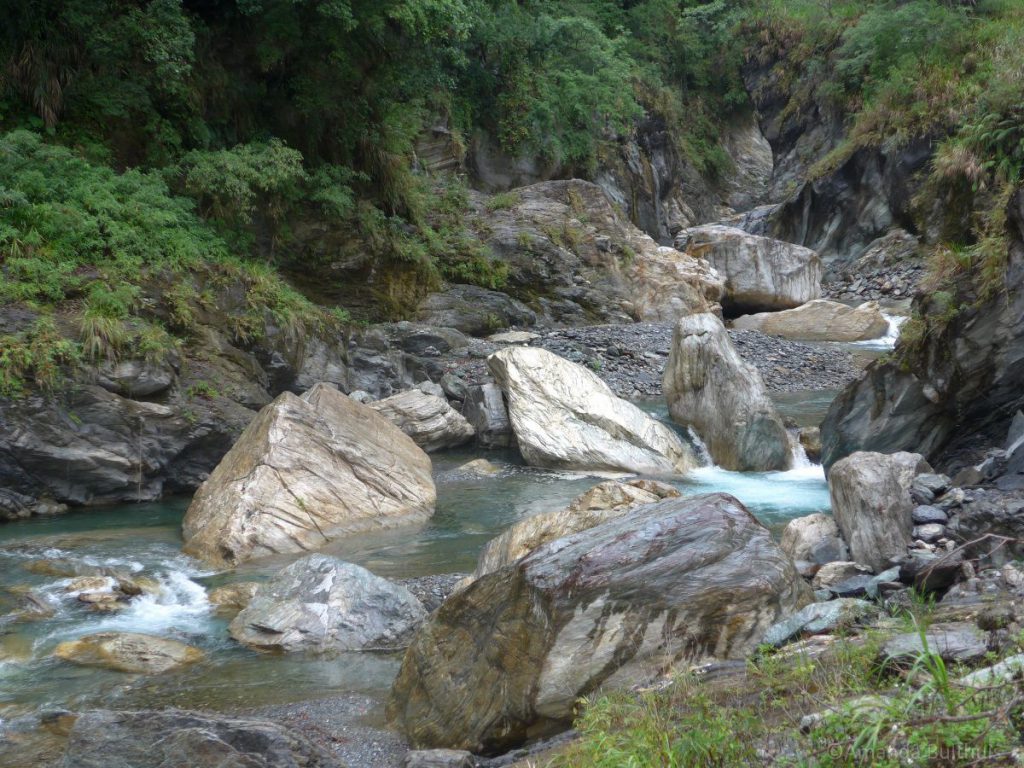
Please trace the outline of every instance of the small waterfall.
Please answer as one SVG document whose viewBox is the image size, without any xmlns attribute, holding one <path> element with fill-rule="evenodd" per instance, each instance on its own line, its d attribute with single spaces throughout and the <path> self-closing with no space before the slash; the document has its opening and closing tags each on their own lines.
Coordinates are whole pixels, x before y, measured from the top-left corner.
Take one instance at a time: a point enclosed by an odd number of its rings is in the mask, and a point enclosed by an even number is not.
<svg viewBox="0 0 1024 768">
<path fill-rule="evenodd" d="M 888 328 L 886 334 L 879 338 L 865 341 L 853 342 L 854 345 L 872 348 L 890 350 L 894 348 L 899 337 L 901 326 L 909 319 L 907 316 L 891 315 L 886 313 L 882 313 L 888 324 Z"/>
<path fill-rule="evenodd" d="M 713 466 L 713 461 L 709 451 L 704 443 L 696 432 L 691 427 L 687 427 L 687 433 L 701 466 Z"/>
<path fill-rule="evenodd" d="M 815 466 L 809 459 L 803 446 L 799 439 L 799 431 L 788 431 L 792 458 L 792 470 L 808 469 Z"/>
</svg>

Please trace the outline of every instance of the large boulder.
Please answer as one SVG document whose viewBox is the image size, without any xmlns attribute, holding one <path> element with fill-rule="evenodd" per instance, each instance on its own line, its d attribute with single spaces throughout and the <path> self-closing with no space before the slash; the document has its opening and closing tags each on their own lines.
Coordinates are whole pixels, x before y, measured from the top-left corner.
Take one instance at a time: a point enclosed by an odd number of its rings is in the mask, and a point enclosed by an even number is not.
<svg viewBox="0 0 1024 768">
<path fill-rule="evenodd" d="M 677 237 L 675 246 L 693 256 L 704 259 L 725 278 L 725 295 L 722 300 L 723 308 L 730 314 L 791 309 L 819 297 L 821 289 L 822 265 L 817 253 L 800 245 L 751 234 L 738 228 L 716 224 L 710 224 L 684 230 Z"/>
<path fill-rule="evenodd" d="M 397 426 L 425 451 L 432 452 L 461 445 L 472 439 L 476 432 L 466 419 L 451 407 L 443 397 L 427 394 L 417 388 L 369 404 L 372 408 Z"/>
<path fill-rule="evenodd" d="M 544 467 L 589 470 L 614 470 L 658 474 L 682 473 L 698 465 L 694 453 L 669 427 L 655 420 L 633 405 L 615 396 L 607 385 L 591 371 L 541 348 L 509 347 L 488 357 L 489 369 L 506 396 L 511 424 L 521 453 L 528 464 Z"/>
<path fill-rule="evenodd" d="M 253 597 L 230 624 L 231 636 L 246 645 L 263 650 L 331 652 L 387 649 L 400 647 L 425 615 L 424 607 L 406 588 L 379 577 L 361 567 L 320 554 L 313 554 L 298 560 L 278 572 L 272 579 L 260 586 Z"/>
<path fill-rule="evenodd" d="M 515 524 L 485 546 L 479 557 L 477 567 L 471 577 L 475 579 L 509 565 L 545 543 L 587 529 L 624 514 L 638 506 L 680 496 L 679 491 L 670 485 L 650 480 L 635 479 L 626 482 L 606 481 L 595 486 L 577 497 L 564 509 L 532 516 Z"/>
<path fill-rule="evenodd" d="M 124 672 L 141 673 L 161 673 L 194 663 L 204 658 L 204 653 L 199 649 L 175 640 L 137 633 L 106 632 L 92 635 L 59 644 L 53 652 L 57 658 L 83 666 L 97 666 Z"/>
<path fill-rule="evenodd" d="M 781 549 L 796 561 L 804 561 L 822 565 L 832 562 L 847 560 L 848 550 L 840 535 L 838 526 L 833 516 L 818 513 L 791 519 L 783 531 L 780 542 Z"/>
<path fill-rule="evenodd" d="M 888 568 L 891 559 L 905 556 L 913 526 L 912 514 L 915 504 L 910 495 L 910 489 L 916 475 L 932 470 L 920 454 L 901 452 L 889 455 L 869 452 L 857 452 L 834 464 L 828 476 L 833 515 L 855 561 L 866 564 L 878 571 Z"/>
<path fill-rule="evenodd" d="M 67 746 L 60 768 L 164 768 L 192 766 L 217 766 L 221 768 L 345 768 L 337 760 L 302 736 L 280 725 L 268 721 L 170 709 L 161 711 L 88 711 L 78 716 L 71 729 Z"/>
<path fill-rule="evenodd" d="M 494 752 L 562 728 L 571 723 L 578 698 L 606 689 L 627 688 L 678 667 L 708 659 L 744 659 L 773 623 L 810 602 L 810 591 L 767 531 L 736 499 L 723 493 L 662 501 L 576 534 L 548 542 L 511 566 L 486 575 L 447 600 L 416 633 L 394 685 L 388 712 L 415 748 L 442 747 Z"/>
<path fill-rule="evenodd" d="M 329 386 L 320 383 L 300 397 L 285 392 L 259 413 L 194 497 L 183 522 L 184 551 L 215 565 L 234 565 L 251 558 L 318 548 L 343 534 L 426 520 L 432 513 L 436 496 L 429 457 L 404 433 L 372 409 L 358 403 Z"/>
<path fill-rule="evenodd" d="M 889 323 L 876 302 L 866 302 L 855 308 L 835 301 L 816 299 L 794 309 L 740 316 L 732 322 L 735 329 L 752 330 L 796 340 L 817 341 L 855 342 L 881 338 L 888 333 Z"/>
<path fill-rule="evenodd" d="M 742 360 L 732 344 L 721 320 L 712 313 L 682 317 L 675 328 L 672 345 L 664 376 L 663 388 L 673 420 L 694 429 L 704 442 L 716 464 L 726 469 L 740 471 L 788 470 L 792 463 L 792 451 L 788 433 L 767 392 L 756 368 Z"/>
</svg>

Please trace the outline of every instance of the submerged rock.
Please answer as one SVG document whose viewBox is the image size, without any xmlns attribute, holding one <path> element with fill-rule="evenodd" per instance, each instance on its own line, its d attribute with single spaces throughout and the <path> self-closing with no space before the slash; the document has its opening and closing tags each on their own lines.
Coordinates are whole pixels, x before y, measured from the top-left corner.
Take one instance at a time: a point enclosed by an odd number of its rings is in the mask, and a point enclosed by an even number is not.
<svg viewBox="0 0 1024 768">
<path fill-rule="evenodd" d="M 673 421 L 694 428 L 704 442 L 716 464 L 726 469 L 740 471 L 788 470 L 792 463 L 792 451 L 788 434 L 755 367 L 743 361 L 735 350 L 720 319 L 709 313 L 681 317 L 676 327 L 669 357 L 665 370 L 663 387 Z"/>
<path fill-rule="evenodd" d="M 91 635 L 59 644 L 53 652 L 57 658 L 84 666 L 97 666 L 124 672 L 143 673 L 161 673 L 199 661 L 206 656 L 201 650 L 178 641 L 144 634 L 110 632 Z"/>
<path fill-rule="evenodd" d="M 372 408 L 398 427 L 426 452 L 431 452 L 463 445 L 474 437 L 475 430 L 465 418 L 451 407 L 443 397 L 425 393 L 419 389 L 413 389 L 370 404 Z"/>
<path fill-rule="evenodd" d="M 591 371 L 543 349 L 528 347 L 509 347 L 488 357 L 488 366 L 507 398 L 510 420 L 520 452 L 528 464 L 542 467 L 585 470 L 618 470 L 655 474 L 673 474 L 685 472 L 699 465 L 693 452 L 669 427 L 652 418 L 632 404 L 615 396 L 607 385 Z"/>
<path fill-rule="evenodd" d="M 822 264 L 816 252 L 800 245 L 751 234 L 741 229 L 717 224 L 710 224 L 684 230 L 676 238 L 677 247 L 692 255 L 705 259 L 725 277 L 725 295 L 722 301 L 723 307 L 732 314 L 790 309 L 820 297 L 822 272 Z"/>
<path fill-rule="evenodd" d="M 486 575 L 447 600 L 416 633 L 394 686 L 387 711 L 415 748 L 444 747 L 493 752 L 565 727 L 573 718 L 578 697 L 605 689 L 626 688 L 688 663 L 712 659 L 742 659 L 756 646 L 770 625 L 809 602 L 811 593 L 764 527 L 737 500 L 723 493 L 669 500 L 641 508 L 590 529 L 546 543 L 513 565 Z"/>
<path fill-rule="evenodd" d="M 679 496 L 680 492 L 670 485 L 649 480 L 634 480 L 626 482 L 609 481 L 596 485 L 573 500 L 566 509 L 535 515 L 517 523 L 485 546 L 478 560 L 478 565 L 471 578 L 475 579 L 509 565 L 545 543 L 590 528 L 615 517 L 621 516 L 636 507 Z"/>
<path fill-rule="evenodd" d="M 435 497 L 430 458 L 405 434 L 372 409 L 354 401 L 329 386 L 320 383 L 300 398 L 286 392 L 261 411 L 194 497 L 183 522 L 184 551 L 216 565 L 234 565 L 256 557 L 318 548 L 343 534 L 426 520 L 432 514 Z"/>
<path fill-rule="evenodd" d="M 261 585 L 257 582 L 245 581 L 247 582 L 238 582 L 216 588 L 209 592 L 208 597 L 210 604 L 225 612 L 237 612 L 245 608 L 255 595 Z"/>
<path fill-rule="evenodd" d="M 300 559 L 278 572 L 271 580 L 260 586 L 253 597 L 230 624 L 231 637 L 248 646 L 264 650 L 327 652 L 369 650 L 401 647 L 413 629 L 426 616 L 423 606 L 407 589 L 375 575 L 364 568 L 323 555 L 315 554 Z"/>
<path fill-rule="evenodd" d="M 858 452 L 836 463 L 830 471 L 829 484 L 833 515 L 854 559 L 879 571 L 889 567 L 891 560 L 905 555 L 912 529 L 912 512 L 915 506 L 910 494 L 911 485 L 918 474 L 932 470 L 921 455 L 903 452 L 890 455 L 866 452 Z"/>
<path fill-rule="evenodd" d="M 162 711 L 90 711 L 79 715 L 72 726 L 61 768 L 180 768 L 205 766 L 223 768 L 345 768 L 339 762 L 304 737 L 280 725 L 267 721 L 171 709 Z"/>
<path fill-rule="evenodd" d="M 794 309 L 740 316 L 733 321 L 733 327 L 737 329 L 754 330 L 795 340 L 816 341 L 852 342 L 881 338 L 888 332 L 889 324 L 876 302 L 867 302 L 855 308 L 835 301 L 816 299 Z"/>
</svg>

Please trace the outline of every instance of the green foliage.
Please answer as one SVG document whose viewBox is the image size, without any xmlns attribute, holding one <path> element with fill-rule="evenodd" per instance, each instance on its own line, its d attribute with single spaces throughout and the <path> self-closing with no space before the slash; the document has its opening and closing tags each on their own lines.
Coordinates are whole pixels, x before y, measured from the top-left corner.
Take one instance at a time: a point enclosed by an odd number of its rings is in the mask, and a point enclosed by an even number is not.
<svg viewBox="0 0 1024 768">
<path fill-rule="evenodd" d="M 73 370 L 81 358 L 81 348 L 77 343 L 66 338 L 58 329 L 52 318 L 42 316 L 28 331 L 10 335 L 0 335 L 0 397 L 19 397 L 31 385 L 46 391 L 56 389 L 69 371 Z"/>
</svg>

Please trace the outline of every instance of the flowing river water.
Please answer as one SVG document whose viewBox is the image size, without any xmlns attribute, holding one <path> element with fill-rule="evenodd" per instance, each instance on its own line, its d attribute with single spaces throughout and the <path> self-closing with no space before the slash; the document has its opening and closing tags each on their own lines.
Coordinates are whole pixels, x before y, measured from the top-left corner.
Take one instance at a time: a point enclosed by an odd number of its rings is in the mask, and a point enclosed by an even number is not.
<svg viewBox="0 0 1024 768">
<path fill-rule="evenodd" d="M 208 590 L 225 583 L 265 579 L 288 560 L 251 563 L 229 573 L 218 573 L 181 554 L 180 524 L 189 499 L 175 498 L 155 503 L 84 510 L 53 518 L 36 518 L 0 526 L 0 739 L 38 727 L 40 713 L 98 707 L 120 709 L 170 706 L 231 711 L 343 694 L 359 694 L 382 703 L 401 660 L 398 654 L 354 653 L 331 658 L 260 654 L 230 640 L 226 619 L 207 601 Z M 512 454 L 485 454 L 501 471 L 487 477 L 458 471 L 458 466 L 483 454 L 462 450 L 433 456 L 438 496 L 435 516 L 423 525 L 349 537 L 331 552 L 385 577 L 404 578 L 473 570 L 481 546 L 512 524 L 530 515 L 561 508 L 600 479 L 587 475 L 523 467 Z M 789 472 L 740 474 L 708 465 L 673 483 L 686 495 L 722 490 L 734 494 L 777 534 L 790 518 L 829 509 L 829 495 L 822 469 L 805 461 Z M 51 656 L 57 643 L 102 631 L 134 631 L 178 639 L 205 650 L 206 659 L 181 671 L 155 676 L 134 675 L 66 663 Z M 117 613 L 94 612 L 67 589 L 74 575 L 100 572 L 155 579 L 162 586 L 158 594 L 136 597 Z M 781 413 L 802 426 L 819 424 L 836 391 L 784 393 L 775 397 Z M 47 610 L 29 620 L 14 613 L 28 592 Z M 664 403 L 639 403 L 657 417 L 666 418 Z M 369 713 L 379 724 L 379 711 Z"/>
</svg>

